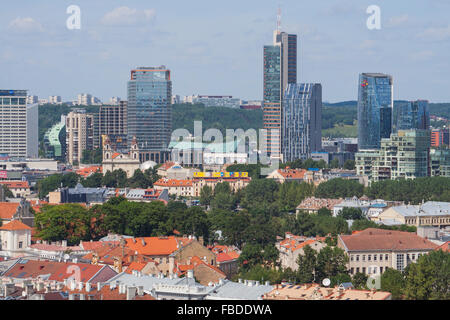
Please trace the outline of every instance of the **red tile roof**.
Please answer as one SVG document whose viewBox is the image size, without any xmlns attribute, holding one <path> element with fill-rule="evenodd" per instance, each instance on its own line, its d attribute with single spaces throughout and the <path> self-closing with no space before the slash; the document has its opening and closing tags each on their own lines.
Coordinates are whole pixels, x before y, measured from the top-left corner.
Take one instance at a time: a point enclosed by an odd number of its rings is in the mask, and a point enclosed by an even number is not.
<svg viewBox="0 0 450 320">
<path fill-rule="evenodd" d="M 94 275 L 101 270 L 103 266 L 81 263 L 63 263 L 58 269 L 53 272 L 49 278 L 49 280 L 53 280 L 61 282 L 69 278 L 73 277 L 77 278 L 79 276 L 78 280 L 82 282 L 86 282 L 90 280 Z"/>
<path fill-rule="evenodd" d="M 185 238 L 177 238 L 173 236 L 167 237 L 145 237 L 141 238 L 125 239 L 127 243 L 126 246 L 132 250 L 136 251 L 140 254 L 148 256 L 164 256 L 169 255 L 181 247 L 182 244 L 184 246 L 188 243 L 192 241 L 192 240 Z"/>
<path fill-rule="evenodd" d="M 278 172 L 281 175 L 286 179 L 303 179 L 305 174 L 308 171 L 304 169 L 299 170 L 286 168 L 287 169 L 279 169 Z"/>
<path fill-rule="evenodd" d="M 88 251 L 92 251 L 98 248 L 106 246 L 119 246 L 120 242 L 118 241 L 90 241 L 88 242 L 81 242 L 80 245 L 84 250 Z"/>
<path fill-rule="evenodd" d="M 168 170 L 170 168 L 175 165 L 175 163 L 170 161 L 168 162 L 166 162 L 159 167 L 158 169 L 164 170 Z"/>
<path fill-rule="evenodd" d="M 133 273 L 131 272 L 134 271 L 142 271 L 142 269 L 148 264 L 146 263 L 137 262 L 133 261 L 126 269 L 125 272 L 129 274 Z"/>
<path fill-rule="evenodd" d="M 437 250 L 441 250 L 445 252 L 450 252 L 450 246 L 449 248 L 450 241 L 448 241 L 446 242 L 440 246 L 435 249 Z"/>
<path fill-rule="evenodd" d="M 168 179 L 163 178 L 161 179 L 160 179 L 154 183 L 154 186 L 167 187 L 191 187 L 192 185 L 192 180 L 186 180 Z"/>
<path fill-rule="evenodd" d="M 32 230 L 32 228 L 26 225 L 20 221 L 18 220 L 14 220 L 0 227 L 0 230 L 6 230 L 10 231 L 17 230 Z"/>
<path fill-rule="evenodd" d="M 76 172 L 77 174 L 86 178 L 87 177 L 94 173 L 98 172 L 102 172 L 102 166 L 92 166 L 90 167 L 82 168 L 77 170 Z"/>
<path fill-rule="evenodd" d="M 341 235 L 340 237 L 349 251 L 394 250 L 408 250 L 412 249 L 423 250 L 432 250 L 436 249 L 437 245 L 426 239 L 420 237 L 413 233 L 408 232 L 388 230 L 372 228 L 368 228 L 356 234 L 348 235 Z"/>
<path fill-rule="evenodd" d="M 83 294 L 86 296 L 93 296 L 93 300 L 126 300 L 126 294 L 119 294 L 119 288 L 117 287 L 113 289 L 108 285 L 104 285 L 99 292 L 97 286 L 92 286 L 90 291 L 88 293 L 84 285 L 82 290 L 77 289 L 71 291 L 68 285 L 63 291 L 67 291 L 71 294 Z M 153 296 L 144 293 L 145 294 L 141 296 L 137 295 L 132 300 L 157 300 Z"/>
<path fill-rule="evenodd" d="M 8 277 L 19 278 L 36 278 L 41 275 L 52 274 L 62 266 L 66 264 L 63 263 L 50 261 L 22 260 L 16 264 L 2 276 Z"/>
<path fill-rule="evenodd" d="M 11 220 L 16 213 L 18 209 L 20 204 L 18 203 L 0 202 L 0 218 L 6 220 Z"/>
<path fill-rule="evenodd" d="M 30 187 L 28 181 L 0 181 L 0 184 L 5 185 L 10 189 L 23 189 L 21 188 L 29 189 Z"/>
</svg>

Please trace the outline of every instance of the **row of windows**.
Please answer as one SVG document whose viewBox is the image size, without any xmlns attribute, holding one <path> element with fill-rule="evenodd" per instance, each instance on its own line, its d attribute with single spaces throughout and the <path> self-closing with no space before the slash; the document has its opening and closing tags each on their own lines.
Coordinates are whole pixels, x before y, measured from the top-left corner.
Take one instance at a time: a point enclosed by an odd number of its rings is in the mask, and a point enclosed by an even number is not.
<svg viewBox="0 0 450 320">
<path fill-rule="evenodd" d="M 389 255 L 387 254 L 375 254 L 371 255 L 367 255 L 367 261 L 376 261 L 379 259 L 381 261 L 383 261 L 383 257 L 387 262 L 389 259 Z M 350 260 L 353 261 L 360 261 L 360 255 L 350 255 Z M 362 261 L 366 261 L 366 255 L 361 255 L 361 259 Z"/>
</svg>

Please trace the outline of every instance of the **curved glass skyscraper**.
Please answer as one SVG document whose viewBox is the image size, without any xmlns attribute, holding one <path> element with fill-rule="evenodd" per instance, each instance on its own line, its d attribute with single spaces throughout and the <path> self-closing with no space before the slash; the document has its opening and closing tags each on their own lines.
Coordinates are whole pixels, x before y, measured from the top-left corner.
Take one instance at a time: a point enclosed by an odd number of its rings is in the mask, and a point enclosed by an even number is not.
<svg viewBox="0 0 450 320">
<path fill-rule="evenodd" d="M 358 147 L 360 150 L 367 149 L 380 149 L 381 138 L 389 138 L 392 131 L 393 95 L 393 80 L 390 75 L 375 73 L 364 73 L 359 76 L 358 108 Z"/>
</svg>

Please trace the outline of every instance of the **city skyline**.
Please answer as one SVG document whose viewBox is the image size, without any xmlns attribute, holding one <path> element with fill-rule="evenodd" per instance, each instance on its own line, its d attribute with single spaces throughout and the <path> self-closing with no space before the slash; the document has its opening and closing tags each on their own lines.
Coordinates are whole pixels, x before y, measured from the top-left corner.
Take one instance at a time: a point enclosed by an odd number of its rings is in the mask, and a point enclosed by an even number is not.
<svg viewBox="0 0 450 320">
<path fill-rule="evenodd" d="M 276 29 L 276 16 L 277 4 L 251 1 L 240 3 L 232 1 L 226 4 L 212 4 L 206 1 L 172 4 L 129 1 L 125 5 L 119 1 L 78 1 L 81 11 L 81 30 L 68 30 L 66 26 L 68 1 L 43 0 L 38 3 L 12 4 L 0 13 L 1 40 L 3 44 L 0 54 L 3 73 L 0 81 L 4 87 L 28 89 L 30 95 L 42 96 L 61 95 L 64 101 L 74 99 L 79 92 L 88 92 L 106 101 L 112 96 L 126 97 L 126 83 L 130 69 L 138 65 L 167 65 L 173 72 L 174 93 L 179 95 L 200 94 L 224 94 L 251 100 L 261 100 L 263 77 L 261 48 L 271 41 L 272 32 Z M 450 71 L 444 56 L 449 47 L 450 30 L 446 15 L 450 4 L 440 0 L 424 3 L 417 1 L 398 1 L 394 4 L 386 1 L 375 1 L 381 8 L 381 30 L 368 30 L 366 9 L 373 1 L 330 1 L 320 4 L 280 1 L 282 12 L 281 30 L 298 35 L 299 46 L 298 61 L 299 68 L 298 82 L 318 82 L 323 84 L 324 101 L 332 102 L 357 99 L 356 86 L 360 72 L 377 72 L 391 74 L 396 80 L 395 100 L 409 100 L 426 99 L 432 103 L 450 101 L 447 91 L 448 81 L 444 75 Z"/>
</svg>

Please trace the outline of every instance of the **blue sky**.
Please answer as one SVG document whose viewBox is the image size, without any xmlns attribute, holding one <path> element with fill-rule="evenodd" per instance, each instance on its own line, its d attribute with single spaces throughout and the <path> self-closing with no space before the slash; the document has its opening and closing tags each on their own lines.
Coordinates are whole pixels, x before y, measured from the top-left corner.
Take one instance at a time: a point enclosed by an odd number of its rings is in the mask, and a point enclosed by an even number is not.
<svg viewBox="0 0 450 320">
<path fill-rule="evenodd" d="M 73 100 L 79 92 L 87 92 L 106 100 L 113 96 L 126 97 L 126 85 L 131 69 L 140 66 L 156 66 L 164 64 L 171 70 L 174 94 L 185 95 L 196 94 L 231 95 L 245 99 L 262 99 L 263 45 L 272 43 L 272 33 L 276 26 L 276 16 L 278 5 L 282 7 L 282 30 L 299 35 L 299 82 L 322 82 L 324 101 L 356 100 L 358 75 L 362 72 L 384 72 L 394 76 L 394 99 L 428 99 L 433 102 L 450 102 L 450 0 L 328 0 L 314 1 L 292 0 L 271 1 L 263 0 L 192 1 L 164 0 L 145 1 L 139 0 L 120 1 L 116 0 L 15 0 L 2 3 L 0 14 L 0 88 L 28 89 L 30 93 L 45 98 L 49 95 L 61 95 L 64 100 Z M 81 30 L 68 30 L 66 9 L 71 3 L 81 7 Z M 374 4 L 381 7 L 381 30 L 367 30 L 367 7 Z"/>
</svg>

